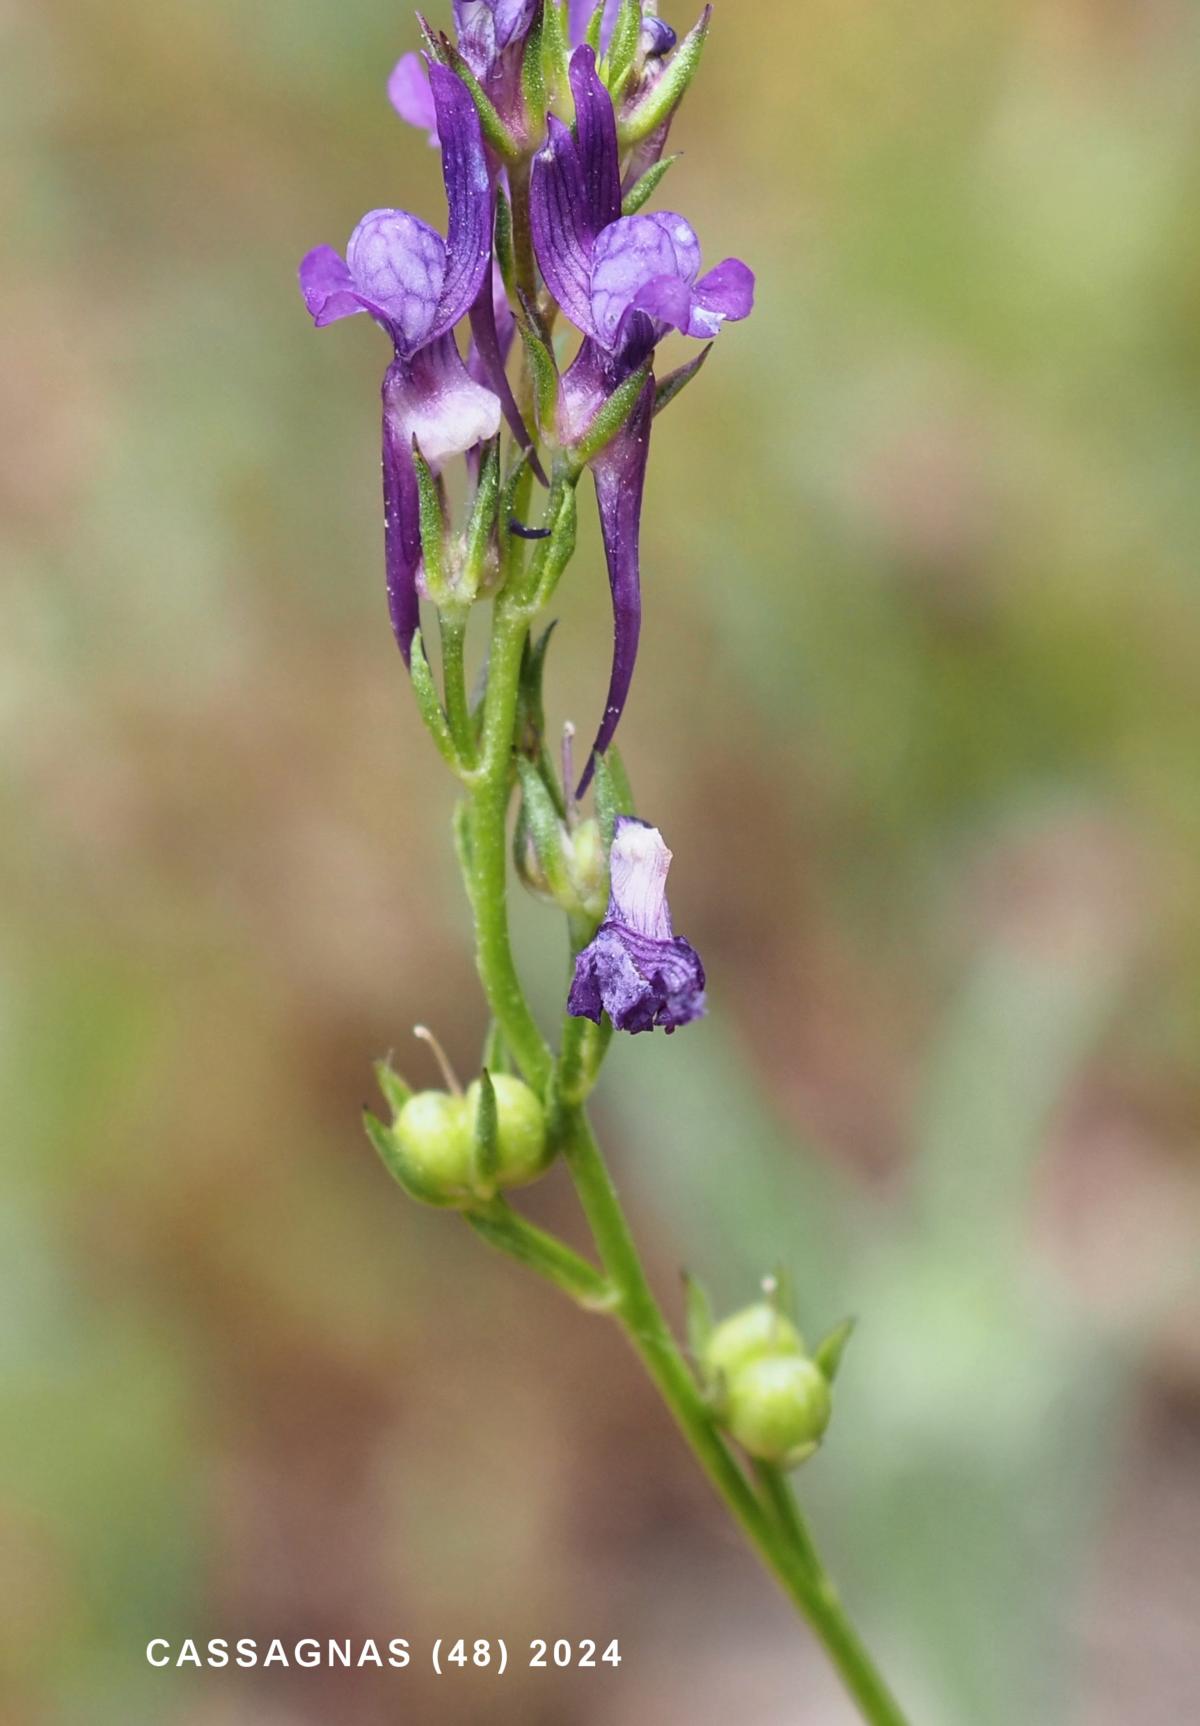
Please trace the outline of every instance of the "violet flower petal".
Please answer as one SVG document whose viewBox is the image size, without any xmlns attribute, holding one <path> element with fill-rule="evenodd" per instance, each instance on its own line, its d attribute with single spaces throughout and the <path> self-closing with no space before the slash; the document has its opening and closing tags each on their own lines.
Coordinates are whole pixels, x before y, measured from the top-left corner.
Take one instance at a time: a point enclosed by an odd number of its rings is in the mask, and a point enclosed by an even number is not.
<svg viewBox="0 0 1200 1726">
<path fill-rule="evenodd" d="M 664 321 L 685 329 L 691 313 L 691 289 L 700 268 L 701 254 L 696 234 L 684 217 L 669 211 L 619 218 L 599 235 L 594 249 L 591 282 L 591 306 L 598 337 L 611 352 L 619 345 L 625 315 L 632 309 L 645 309 Z"/>
<path fill-rule="evenodd" d="M 584 46 L 571 57 L 570 76 L 577 114 L 575 134 L 553 115 L 548 120 L 548 142 L 534 160 L 531 188 L 531 221 L 535 251 L 543 274 L 561 308 L 584 334 L 596 334 L 591 306 L 592 264 L 597 235 L 619 219 L 621 201 L 619 155 L 615 116 L 610 95 L 599 80 L 593 50 Z"/>
<path fill-rule="evenodd" d="M 347 263 L 358 302 L 385 324 L 400 353 L 411 354 L 429 339 L 447 272 L 447 249 L 444 240 L 427 224 L 405 210 L 379 209 L 365 215 L 352 233 L 347 249 Z"/>
<path fill-rule="evenodd" d="M 529 456 L 531 469 L 541 485 L 547 485 L 547 480 L 532 439 L 512 390 L 505 367 L 505 354 L 497 327 L 494 282 L 485 282 L 470 312 L 470 319 L 476 363 L 470 367 L 471 374 L 489 387 L 498 397 L 504 417 L 518 444 Z"/>
<path fill-rule="evenodd" d="M 611 96 L 599 77 L 594 52 L 585 45 L 572 55 L 569 66 L 569 77 L 576 109 L 576 136 L 578 153 L 587 189 L 588 212 L 593 230 L 597 233 L 619 219 L 621 211 L 621 181 L 616 117 Z"/>
<path fill-rule="evenodd" d="M 419 623 L 417 577 L 421 559 L 418 488 L 411 452 L 411 436 L 407 435 L 403 416 L 393 411 L 391 398 L 402 361 L 390 367 L 383 384 L 382 449 L 386 586 L 390 622 L 406 666 L 410 666 L 412 641 Z"/>
<path fill-rule="evenodd" d="M 694 290 L 692 315 L 686 333 L 704 340 L 717 334 L 723 321 L 740 321 L 749 315 L 754 306 L 755 276 L 748 266 L 736 258 L 728 258 L 718 265 L 697 282 Z"/>
<path fill-rule="evenodd" d="M 479 293 L 491 259 L 493 206 L 491 182 L 478 114 L 464 83 L 446 68 L 436 65 L 430 68 L 430 80 L 442 150 L 443 172 L 449 215 L 445 247 L 447 263 L 440 296 L 426 339 L 432 341 L 456 324 L 468 311 Z"/>
<path fill-rule="evenodd" d="M 427 64 L 422 56 L 410 51 L 400 58 L 389 77 L 387 89 L 390 103 L 402 120 L 418 129 L 426 131 L 431 145 L 436 147 L 439 143 L 436 112 Z"/>
<path fill-rule="evenodd" d="M 655 392 L 653 380 L 649 379 L 628 421 L 592 466 L 613 607 L 614 642 L 612 666 L 603 717 L 578 789 L 582 797 L 594 772 L 595 756 L 606 751 L 616 732 L 625 707 L 634 672 L 641 630 L 640 527 Z"/>
<path fill-rule="evenodd" d="M 553 296 L 570 320 L 586 335 L 595 334 L 591 306 L 591 272 L 596 229 L 589 207 L 587 182 L 574 136 L 553 114 L 548 119 L 548 141 L 534 159 L 530 192 L 530 214 L 533 242 L 539 266 Z"/>
<path fill-rule="evenodd" d="M 313 249 L 302 259 L 298 273 L 302 296 L 316 326 L 322 327 L 341 318 L 360 313 L 366 309 L 355 291 L 353 279 L 345 261 L 333 248 L 323 245 Z"/>
</svg>

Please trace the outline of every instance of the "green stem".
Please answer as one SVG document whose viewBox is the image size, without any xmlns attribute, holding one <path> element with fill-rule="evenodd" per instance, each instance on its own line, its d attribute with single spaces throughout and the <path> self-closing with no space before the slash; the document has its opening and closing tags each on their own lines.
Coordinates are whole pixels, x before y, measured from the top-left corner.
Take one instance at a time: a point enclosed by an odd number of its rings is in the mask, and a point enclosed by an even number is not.
<svg viewBox="0 0 1200 1726">
<path fill-rule="evenodd" d="M 563 1150 L 604 1266 L 618 1298 L 615 1313 L 700 1464 L 768 1568 L 810 1623 L 870 1726 L 906 1726 L 905 1717 L 850 1622 L 794 1505 L 795 1529 L 787 1528 L 757 1497 L 714 1426 L 711 1416 L 647 1283 L 639 1257 L 606 1166 L 583 1112 L 575 1109 L 568 1116 Z"/>
<path fill-rule="evenodd" d="M 507 919 L 508 808 L 512 785 L 512 750 L 521 659 L 527 627 L 525 610 L 508 605 L 503 594 L 495 602 L 480 766 L 470 799 L 470 892 L 476 923 L 477 966 L 493 1014 L 514 1057 L 530 1085 L 544 1094 L 553 1070 L 552 1056 L 527 1004 L 514 964 Z"/>
<path fill-rule="evenodd" d="M 764 1497 L 759 1496 L 727 1445 L 649 1287 L 632 1235 L 580 1101 L 591 1061 L 598 1066 L 597 1051 L 588 1048 L 582 1032 L 567 1030 L 563 1063 L 558 1069 L 526 1002 L 513 958 L 507 920 L 508 808 L 513 782 L 513 751 L 522 653 L 532 607 L 521 602 L 523 566 L 507 571 L 510 585 L 495 602 L 479 766 L 473 774 L 463 850 L 476 925 L 477 963 L 495 1021 L 527 1080 L 545 1097 L 556 1096 L 556 1129 L 605 1272 L 602 1278 L 574 1252 L 498 1204 L 467 1218 L 478 1232 L 588 1305 L 601 1304 L 618 1319 L 703 1470 L 758 1554 L 817 1635 L 870 1726 L 905 1726 L 905 1718 L 850 1622 L 820 1562 L 805 1525 L 782 1478 L 762 1475 Z M 514 230 L 521 229 L 521 189 L 514 183 Z"/>
<path fill-rule="evenodd" d="M 822 1568 L 812 1537 L 787 1478 L 777 1466 L 764 1462 L 757 1462 L 754 1467 L 765 1499 L 794 1547 L 802 1556 L 812 1574 L 819 1575 Z"/>
<path fill-rule="evenodd" d="M 465 1221 L 489 1244 L 536 1271 L 586 1310 L 600 1312 L 611 1308 L 614 1296 L 611 1285 L 592 1265 L 555 1237 L 538 1228 L 509 1207 L 501 1198 L 488 1206 L 465 1213 Z"/>
<path fill-rule="evenodd" d="M 537 270 L 533 251 L 529 196 L 530 190 L 531 160 L 527 158 L 509 166 L 509 181 L 511 194 L 513 259 L 516 286 L 532 308 L 537 302 Z"/>
</svg>

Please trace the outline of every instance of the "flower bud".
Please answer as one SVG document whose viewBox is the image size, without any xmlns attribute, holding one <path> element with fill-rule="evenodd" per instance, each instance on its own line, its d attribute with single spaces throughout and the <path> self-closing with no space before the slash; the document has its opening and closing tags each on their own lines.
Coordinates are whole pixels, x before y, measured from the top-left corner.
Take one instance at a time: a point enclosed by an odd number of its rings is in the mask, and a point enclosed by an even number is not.
<svg viewBox="0 0 1200 1726">
<path fill-rule="evenodd" d="M 764 1355 L 745 1364 L 729 1379 L 724 1418 L 729 1432 L 753 1458 L 793 1468 L 814 1453 L 828 1425 L 833 1410 L 828 1382 L 815 1363 L 799 1353 Z"/>
<path fill-rule="evenodd" d="M 543 1107 L 536 1093 L 520 1079 L 508 1074 L 497 1073 L 490 1076 L 496 1110 L 495 1185 L 501 1189 L 523 1186 L 537 1179 L 552 1160 Z M 477 1079 L 468 1088 L 464 1102 L 466 1120 L 471 1124 L 478 1119 L 482 1085 Z"/>
</svg>

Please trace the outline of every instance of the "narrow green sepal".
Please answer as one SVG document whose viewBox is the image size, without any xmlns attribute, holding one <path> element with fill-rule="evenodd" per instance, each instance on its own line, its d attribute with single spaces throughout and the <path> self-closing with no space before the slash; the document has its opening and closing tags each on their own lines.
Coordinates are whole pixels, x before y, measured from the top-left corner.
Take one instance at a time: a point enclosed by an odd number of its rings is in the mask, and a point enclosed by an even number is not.
<svg viewBox="0 0 1200 1726">
<path fill-rule="evenodd" d="M 668 119 L 684 96 L 698 68 L 711 20 L 712 4 L 706 6 L 700 20 L 680 43 L 662 76 L 618 122 L 619 145 L 626 147 L 642 141 Z"/>
<path fill-rule="evenodd" d="M 545 128 L 548 106 L 548 100 L 543 52 L 545 5 L 545 0 L 536 11 L 526 39 L 521 75 L 522 91 L 528 134 L 533 139 L 540 138 Z"/>
<path fill-rule="evenodd" d="M 444 568 L 444 541 L 446 524 L 440 496 L 431 469 L 422 454 L 415 437 L 412 443 L 412 454 L 419 495 L 419 523 L 426 584 L 431 598 L 439 605 L 445 597 Z"/>
<path fill-rule="evenodd" d="M 710 1298 L 704 1286 L 688 1272 L 683 1271 L 683 1282 L 685 1301 L 686 1329 L 689 1349 L 694 1360 L 698 1363 L 702 1361 L 714 1328 L 713 1311 Z"/>
<path fill-rule="evenodd" d="M 622 0 L 611 38 L 605 71 L 605 80 L 615 102 L 620 100 L 634 66 L 641 32 L 642 18 L 642 0 Z"/>
<path fill-rule="evenodd" d="M 443 1208 L 447 1205 L 446 1197 L 413 1176 L 401 1157 L 392 1132 L 368 1109 L 363 1110 L 363 1122 L 366 1133 L 387 1171 L 400 1187 L 415 1201 Z"/>
<path fill-rule="evenodd" d="M 612 848 L 617 816 L 630 816 L 634 814 L 633 797 L 620 756 L 615 747 L 611 745 L 606 754 L 596 757 L 594 772 L 594 801 L 606 850 Z"/>
<path fill-rule="evenodd" d="M 373 1066 L 377 1084 L 393 1115 L 393 1120 L 398 1117 L 402 1110 L 413 1094 L 412 1088 L 396 1072 L 388 1058 L 377 1061 Z"/>
<path fill-rule="evenodd" d="M 523 756 L 534 761 L 540 760 L 544 754 L 545 721 L 543 688 L 545 667 L 549 644 L 557 623 L 552 621 L 536 640 L 527 635 L 523 650 L 519 681 L 516 732 L 516 747 Z M 558 812 L 565 814 L 565 807 Z"/>
<path fill-rule="evenodd" d="M 518 325 L 530 370 L 539 429 L 547 440 L 553 438 L 556 422 L 559 388 L 559 372 L 553 349 L 545 334 L 536 311 L 524 294 L 518 294 L 517 304 L 520 310 Z"/>
<path fill-rule="evenodd" d="M 496 186 L 496 206 L 494 232 L 494 253 L 510 302 L 515 299 L 513 237 L 511 205 L 502 182 Z"/>
<path fill-rule="evenodd" d="M 526 756 L 518 756 L 517 764 L 522 790 L 522 808 L 528 834 L 547 887 L 556 900 L 566 903 L 577 897 L 567 867 L 563 841 L 564 831 L 558 809 L 536 766 Z"/>
<path fill-rule="evenodd" d="M 496 1186 L 500 1158 L 498 1113 L 495 1089 L 489 1072 L 485 1066 L 480 1075 L 478 1101 L 473 1128 L 474 1165 L 477 1189 L 481 1196 L 493 1194 Z"/>
<path fill-rule="evenodd" d="M 484 1043 L 481 1065 L 493 1073 L 511 1074 L 514 1070 L 511 1054 L 499 1023 L 493 1018 L 489 1023 L 488 1031 Z"/>
<path fill-rule="evenodd" d="M 550 537 L 541 543 L 531 566 L 531 573 L 534 579 L 534 602 L 539 610 L 549 603 L 561 577 L 572 558 L 576 549 L 578 524 L 576 490 L 573 482 L 567 481 L 565 488 L 551 527 Z"/>
<path fill-rule="evenodd" d="M 503 120 L 459 50 L 446 36 L 441 34 L 439 58 L 461 79 L 470 94 L 478 114 L 485 139 L 497 154 L 510 164 L 520 161 L 523 153 L 521 144 Z"/>
<path fill-rule="evenodd" d="M 546 0 L 543 18 L 543 75 L 546 83 L 548 107 L 552 105 L 569 90 L 569 57 L 567 37 L 561 0 Z"/>
<path fill-rule="evenodd" d="M 843 1321 L 823 1339 L 814 1351 L 813 1359 L 828 1383 L 832 1384 L 838 1372 L 845 1349 L 856 1326 L 856 1320 L 852 1317 Z"/>
<path fill-rule="evenodd" d="M 585 43 L 599 57 L 601 36 L 606 6 L 606 0 L 600 0 L 590 19 L 585 36 Z"/>
<path fill-rule="evenodd" d="M 669 170 L 680 158 L 681 152 L 662 158 L 645 171 L 625 195 L 622 201 L 621 214 L 626 217 L 639 213 L 655 192 Z"/>
<path fill-rule="evenodd" d="M 465 542 L 464 584 L 471 597 L 478 595 L 485 576 L 488 554 L 495 540 L 500 486 L 499 437 L 486 444 Z"/>
<path fill-rule="evenodd" d="M 424 14 L 418 11 L 416 17 L 426 50 L 437 63 L 447 64 L 440 36 L 433 28 Z"/>
<path fill-rule="evenodd" d="M 707 360 L 712 350 L 713 343 L 709 342 L 695 359 L 674 371 L 657 383 L 654 410 L 655 417 L 668 406 L 696 376 Z"/>
<path fill-rule="evenodd" d="M 637 405 L 650 374 L 650 364 L 648 360 L 639 370 L 621 384 L 602 406 L 578 442 L 568 448 L 567 456 L 576 475 L 602 452 L 627 423 Z"/>
<path fill-rule="evenodd" d="M 425 653 L 422 632 L 418 629 L 413 638 L 410 661 L 411 682 L 421 717 L 441 756 L 452 769 L 459 771 L 462 765 Z"/>
</svg>

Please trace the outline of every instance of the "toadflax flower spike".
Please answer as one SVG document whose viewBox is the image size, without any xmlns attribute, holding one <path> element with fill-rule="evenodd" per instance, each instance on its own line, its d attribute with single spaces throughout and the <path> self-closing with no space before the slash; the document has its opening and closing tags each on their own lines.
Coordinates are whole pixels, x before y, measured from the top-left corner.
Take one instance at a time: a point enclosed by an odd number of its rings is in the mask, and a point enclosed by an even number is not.
<svg viewBox="0 0 1200 1726">
<path fill-rule="evenodd" d="M 419 618 L 420 533 L 418 487 L 412 456 L 414 442 L 435 473 L 450 456 L 467 451 L 497 433 L 502 406 L 496 394 L 469 376 L 451 332 L 490 281 L 492 196 L 479 119 L 467 89 L 448 69 L 434 65 L 430 77 L 449 213 L 447 239 L 408 212 L 381 208 L 366 214 L 351 236 L 345 259 L 326 245 L 311 251 L 300 264 L 299 279 L 304 299 L 317 327 L 363 311 L 372 315 L 393 340 L 395 356 L 383 379 L 383 460 L 387 586 L 392 627 L 407 664 Z"/>
<path fill-rule="evenodd" d="M 651 359 L 658 341 L 672 328 L 697 339 L 711 340 L 725 322 L 745 318 L 753 307 L 754 275 L 743 262 L 729 258 L 702 277 L 700 245 L 690 224 L 678 213 L 621 216 L 621 178 L 616 119 L 610 95 L 599 78 L 592 49 L 584 45 L 571 56 L 570 79 L 576 110 L 575 133 L 551 115 L 548 143 L 534 160 L 531 187 L 531 220 L 536 256 L 551 293 L 586 339 L 563 381 L 560 408 L 563 442 L 575 442 L 615 390 Z M 617 729 L 631 683 L 640 629 L 640 520 L 655 385 L 648 376 L 646 390 L 623 428 L 592 463 L 614 608 L 614 657 L 604 715 L 579 790 L 586 790 L 596 755 L 605 752 Z"/>
<path fill-rule="evenodd" d="M 567 1012 L 598 1022 L 606 1011 L 616 1029 L 636 1033 L 663 1026 L 669 1033 L 705 1015 L 705 973 L 699 956 L 686 940 L 674 936 L 666 896 L 666 881 L 672 857 L 658 830 L 630 817 L 618 817 L 610 856 L 611 884 L 608 911 L 593 941 L 578 954 Z"/>
</svg>

